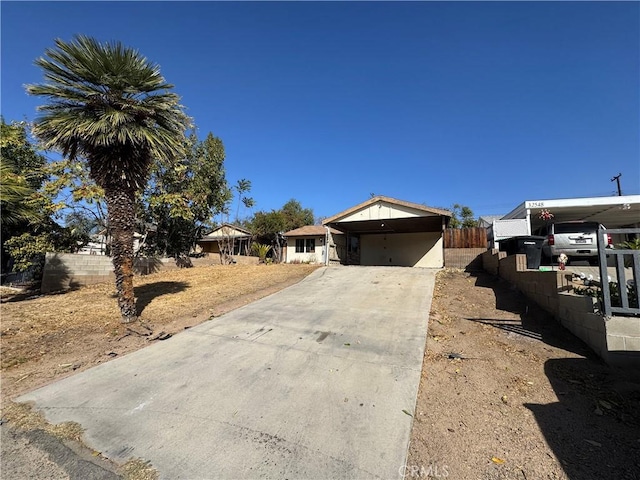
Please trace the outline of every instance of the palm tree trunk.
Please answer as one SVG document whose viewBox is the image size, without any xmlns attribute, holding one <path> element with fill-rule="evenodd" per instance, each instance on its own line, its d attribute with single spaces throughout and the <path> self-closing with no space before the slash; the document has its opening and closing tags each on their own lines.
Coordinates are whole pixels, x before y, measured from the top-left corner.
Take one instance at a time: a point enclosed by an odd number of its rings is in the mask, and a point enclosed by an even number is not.
<svg viewBox="0 0 640 480">
<path fill-rule="evenodd" d="M 125 185 L 112 185 L 104 187 L 108 212 L 109 224 L 112 235 L 111 252 L 114 269 L 118 303 L 121 313 L 121 323 L 133 323 L 137 318 L 137 314 L 133 283 L 133 262 L 134 254 L 133 250 L 135 226 L 135 191 Z"/>
</svg>

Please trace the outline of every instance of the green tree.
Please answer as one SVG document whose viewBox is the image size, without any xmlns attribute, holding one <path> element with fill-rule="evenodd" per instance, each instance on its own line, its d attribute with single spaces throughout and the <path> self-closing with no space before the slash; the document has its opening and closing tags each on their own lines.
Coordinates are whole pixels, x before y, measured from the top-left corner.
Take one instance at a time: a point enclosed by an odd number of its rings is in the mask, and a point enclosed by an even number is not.
<svg viewBox="0 0 640 480">
<path fill-rule="evenodd" d="M 99 232 L 102 226 L 96 217 L 91 213 L 85 210 L 77 209 L 65 216 L 65 227 L 68 229 L 71 236 L 75 237 L 78 250 L 89 243 L 91 236 Z"/>
<path fill-rule="evenodd" d="M 35 235 L 29 233 L 25 233 L 21 235 L 14 236 L 6 241 L 5 245 L 13 260 L 13 271 L 21 272 L 33 267 L 36 269 L 35 276 L 40 276 L 44 262 L 44 257 L 46 252 L 51 251 L 55 248 L 50 235 L 47 233 L 42 233 Z"/>
<path fill-rule="evenodd" d="M 467 228 L 474 227 L 478 226 L 478 221 L 474 218 L 474 214 L 472 210 L 467 206 L 465 206 L 455 203 L 451 209 L 452 215 L 449 225 L 449 228 Z"/>
<path fill-rule="evenodd" d="M 285 231 L 292 230 L 307 225 L 314 225 L 314 214 L 312 209 L 308 208 L 307 209 L 303 208 L 299 201 L 291 199 L 282 207 L 281 211 L 285 219 Z"/>
<path fill-rule="evenodd" d="M 43 219 L 42 210 L 39 204 L 36 192 L 44 179 L 43 167 L 46 160 L 37 153 L 27 136 L 25 123 L 16 123 L 8 124 L 0 117 L 0 152 L 2 159 L 0 167 L 0 204 L 1 208 L 0 219 L 3 241 L 16 234 L 21 234 L 29 224 L 35 224 Z"/>
<path fill-rule="evenodd" d="M 11 255 L 7 247 L 7 241 L 17 236 L 34 233 L 38 230 L 42 231 L 48 220 L 47 210 L 48 203 L 38 190 L 46 176 L 44 169 L 46 159 L 39 154 L 27 134 L 27 124 L 23 122 L 13 122 L 8 124 L 0 117 L 0 152 L 2 159 L 0 166 L 0 221 L 2 245 L 1 252 L 1 259 L 2 271 L 6 271 L 15 261 L 11 262 Z"/>
<path fill-rule="evenodd" d="M 238 195 L 236 211 L 234 223 L 238 224 L 240 221 L 239 215 L 240 213 L 240 207 L 242 204 L 246 208 L 250 209 L 255 205 L 255 201 L 253 198 L 246 195 L 251 189 L 251 181 L 247 179 L 241 179 L 236 182 L 233 188 Z"/>
<path fill-rule="evenodd" d="M 210 225 L 212 217 L 224 210 L 231 197 L 231 192 L 227 184 L 224 165 L 225 155 L 224 146 L 221 140 L 209 133 L 202 143 L 193 135 L 189 136 L 185 149 L 186 155 L 171 165 L 157 165 L 152 172 L 152 176 L 141 202 L 140 218 L 144 219 L 145 225 L 152 225 L 155 232 L 147 248 L 147 252 L 177 257 L 188 254 L 205 230 Z"/>
<path fill-rule="evenodd" d="M 304 209 L 298 200 L 290 199 L 281 209 L 268 212 L 258 211 L 249 223 L 249 227 L 259 241 L 273 246 L 273 254 L 276 261 L 280 261 L 282 252 L 283 238 L 283 233 L 307 225 L 314 225 L 314 218 L 313 209 Z"/>
<path fill-rule="evenodd" d="M 34 133 L 43 143 L 45 149 L 57 150 L 71 160 L 83 160 L 91 178 L 104 191 L 112 240 L 111 246 L 119 305 L 123 324 L 135 321 L 137 316 L 133 287 L 133 252 L 136 194 L 144 188 L 154 159 L 167 164 L 183 156 L 185 139 L 183 134 L 190 123 L 179 102 L 179 98 L 161 75 L 159 67 L 142 56 L 138 51 L 124 46 L 120 42 L 101 43 L 90 37 L 78 36 L 68 43 L 57 38 L 54 48 L 46 49 L 45 55 L 34 62 L 44 71 L 45 83 L 27 86 L 28 93 L 47 99 L 48 103 L 38 108 L 42 114 L 35 120 Z"/>
<path fill-rule="evenodd" d="M 27 122 L 12 122 L 8 125 L 5 121 L 4 118 L 0 117 L 0 149 L 3 162 L 10 161 L 14 172 L 24 177 L 29 187 L 35 190 L 39 189 L 44 181 L 47 177 L 47 173 L 45 169 L 46 161 L 45 157 L 39 153 L 34 145 L 30 140 L 27 131 Z"/>
</svg>

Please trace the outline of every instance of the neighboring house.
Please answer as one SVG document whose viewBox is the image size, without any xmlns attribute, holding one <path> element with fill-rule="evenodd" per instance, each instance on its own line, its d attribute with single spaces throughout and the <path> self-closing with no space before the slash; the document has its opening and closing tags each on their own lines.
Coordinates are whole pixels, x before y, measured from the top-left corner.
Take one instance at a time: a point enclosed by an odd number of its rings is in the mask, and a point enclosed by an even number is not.
<svg viewBox="0 0 640 480">
<path fill-rule="evenodd" d="M 201 248 L 202 253 L 212 254 L 221 254 L 221 246 L 223 250 L 228 249 L 230 255 L 248 255 L 252 234 L 248 230 L 232 224 L 225 223 L 197 241 L 197 245 Z"/>
<path fill-rule="evenodd" d="M 444 266 L 444 250 L 443 233 L 452 215 L 449 211 L 382 196 L 376 196 L 367 201 L 346 210 L 325 220 L 323 224 L 343 233 L 345 235 L 330 235 L 329 261 L 338 261 L 342 264 L 400 266 L 439 268 Z"/>
<path fill-rule="evenodd" d="M 104 229 L 99 233 L 91 236 L 91 241 L 78 250 L 77 254 L 90 255 L 106 255 L 106 251 L 109 240 L 106 235 L 106 231 Z M 137 252 L 141 245 L 141 240 L 145 236 L 136 232 L 134 234 L 134 253 Z"/>
<path fill-rule="evenodd" d="M 77 254 L 92 255 L 105 255 L 107 246 L 106 239 L 104 235 L 93 235 L 88 243 L 78 250 Z"/>
<path fill-rule="evenodd" d="M 311 225 L 298 228 L 285 233 L 284 236 L 287 242 L 285 250 L 285 263 L 327 263 L 327 244 L 331 244 L 335 235 L 342 235 L 342 233 L 334 229 L 330 229 L 321 225 Z"/>
<path fill-rule="evenodd" d="M 500 220 L 503 216 L 504 215 L 487 215 L 483 216 L 478 217 L 478 227 L 488 228 L 488 227 L 492 226 L 494 221 L 496 220 Z"/>
</svg>

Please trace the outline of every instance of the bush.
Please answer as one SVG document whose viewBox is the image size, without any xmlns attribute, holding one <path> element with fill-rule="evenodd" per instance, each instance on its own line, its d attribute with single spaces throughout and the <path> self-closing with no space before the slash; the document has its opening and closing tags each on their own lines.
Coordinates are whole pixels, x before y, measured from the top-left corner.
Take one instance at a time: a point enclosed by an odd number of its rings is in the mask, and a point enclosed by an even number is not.
<svg viewBox="0 0 640 480">
<path fill-rule="evenodd" d="M 252 248 L 253 252 L 259 257 L 259 262 L 261 263 L 265 263 L 266 257 L 266 256 L 272 248 L 270 245 L 268 245 L 257 243 L 253 243 Z"/>
<path fill-rule="evenodd" d="M 39 275 L 43 270 L 46 251 L 54 251 L 54 246 L 50 236 L 47 234 L 40 234 L 35 236 L 29 233 L 13 237 L 6 241 L 5 246 L 13 260 L 13 271 L 18 272 L 22 272 L 31 268 L 35 268 L 35 273 Z"/>
</svg>

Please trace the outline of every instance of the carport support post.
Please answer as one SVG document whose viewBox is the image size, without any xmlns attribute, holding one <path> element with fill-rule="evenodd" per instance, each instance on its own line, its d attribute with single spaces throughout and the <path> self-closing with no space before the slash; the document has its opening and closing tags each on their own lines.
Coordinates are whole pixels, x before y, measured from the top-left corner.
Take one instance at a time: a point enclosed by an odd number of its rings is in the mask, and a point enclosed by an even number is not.
<svg viewBox="0 0 640 480">
<path fill-rule="evenodd" d="M 329 226 L 325 225 L 326 232 L 325 239 L 325 266 L 329 266 L 329 260 L 330 252 L 329 254 L 330 244 L 329 242 L 330 238 L 330 230 Z"/>
<path fill-rule="evenodd" d="M 446 238 L 445 234 L 446 230 L 446 224 L 445 217 L 441 215 L 441 227 L 442 249 L 442 268 L 446 267 L 445 261 L 446 255 L 445 256 L 446 248 L 446 242 L 445 238 Z"/>
</svg>

